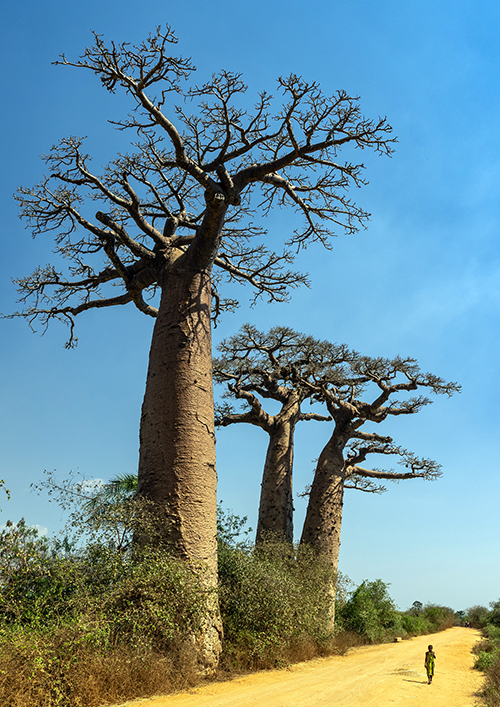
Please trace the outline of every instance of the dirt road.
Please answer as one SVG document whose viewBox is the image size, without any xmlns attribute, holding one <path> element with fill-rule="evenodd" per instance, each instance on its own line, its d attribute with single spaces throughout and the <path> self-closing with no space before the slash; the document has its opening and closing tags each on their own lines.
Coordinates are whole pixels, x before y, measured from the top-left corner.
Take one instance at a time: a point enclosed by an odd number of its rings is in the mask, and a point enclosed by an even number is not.
<svg viewBox="0 0 500 707">
<path fill-rule="evenodd" d="M 472 670 L 473 656 L 470 651 L 473 645 L 479 638 L 479 632 L 472 629 L 453 628 L 444 632 L 399 643 L 364 647 L 351 650 L 347 656 L 319 659 L 295 665 L 289 669 L 261 672 L 223 683 L 214 683 L 180 694 L 149 700 L 140 700 L 127 704 L 141 707 L 328 707 L 392 707 L 398 705 L 408 707 L 471 707 L 477 703 L 474 693 L 482 686 L 482 674 Z M 424 667 L 424 655 L 429 643 L 433 644 L 437 656 L 435 677 L 432 685 L 428 685 Z"/>
</svg>

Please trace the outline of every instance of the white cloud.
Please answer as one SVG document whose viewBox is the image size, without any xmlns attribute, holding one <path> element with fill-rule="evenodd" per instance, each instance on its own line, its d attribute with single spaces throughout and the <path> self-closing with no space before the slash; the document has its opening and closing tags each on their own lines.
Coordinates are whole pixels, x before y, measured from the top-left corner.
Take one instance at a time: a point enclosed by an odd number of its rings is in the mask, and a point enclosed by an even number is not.
<svg viewBox="0 0 500 707">
<path fill-rule="evenodd" d="M 38 524 L 34 524 L 27 527 L 31 528 L 36 529 L 40 537 L 41 536 L 46 536 L 48 533 L 48 528 L 44 526 Z M 0 532 L 4 531 L 7 527 L 7 525 L 5 524 L 0 524 Z"/>
<path fill-rule="evenodd" d="M 38 524 L 34 524 L 36 525 L 29 526 L 37 530 L 39 535 L 42 536 L 46 536 L 48 533 L 48 528 L 44 526 Z"/>
</svg>

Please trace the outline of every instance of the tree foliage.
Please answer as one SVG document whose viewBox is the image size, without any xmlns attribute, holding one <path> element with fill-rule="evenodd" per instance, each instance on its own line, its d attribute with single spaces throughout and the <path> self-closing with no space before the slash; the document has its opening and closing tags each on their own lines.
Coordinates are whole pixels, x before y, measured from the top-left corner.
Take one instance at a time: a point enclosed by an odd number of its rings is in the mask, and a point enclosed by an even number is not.
<svg viewBox="0 0 500 707">
<path fill-rule="evenodd" d="M 370 582 L 365 579 L 354 591 L 347 602 L 341 606 L 338 617 L 343 630 L 355 632 L 371 642 L 381 641 L 388 632 L 396 632 L 401 626 L 401 619 L 394 603 L 389 594 L 388 585 L 379 579 Z"/>
<path fill-rule="evenodd" d="M 119 130 L 131 130 L 137 137 L 132 152 L 118 155 L 99 173 L 93 170 L 83 137 L 64 137 L 44 158 L 48 172 L 37 186 L 18 190 L 21 213 L 35 235 L 54 232 L 55 249 L 66 269 L 63 273 L 59 264 L 40 267 L 17 282 L 25 309 L 15 314 L 46 327 L 52 319 L 62 320 L 72 328 L 68 344 L 74 345 L 73 322 L 82 311 L 132 302 L 143 313 L 155 317 L 158 309 L 149 302 L 159 284 L 159 263 L 163 249 L 172 248 L 180 254 L 189 251 L 217 265 L 216 288 L 221 279 L 251 283 L 256 295 L 279 301 L 287 298 L 289 288 L 306 281 L 305 277 L 288 269 L 294 250 L 316 240 L 328 247 L 330 236 L 340 230 L 351 234 L 366 222 L 368 214 L 350 200 L 347 190 L 363 184 L 363 164 L 339 159 L 341 148 L 371 149 L 386 155 L 392 152 L 391 128 L 384 117 L 371 121 L 363 117 L 357 99 L 340 90 L 326 96 L 318 85 L 292 75 L 278 79 L 277 91 L 282 97 L 281 105 L 265 90 L 258 95 L 251 109 L 245 95 L 247 88 L 240 75 L 222 70 L 200 85 L 193 82 L 195 68 L 190 60 L 170 53 L 178 41 L 170 27 L 159 28 L 139 45 L 107 43 L 96 33 L 92 44 L 79 59 L 69 60 L 63 55 L 56 63 L 92 71 L 111 94 L 123 89 L 131 100 L 132 112 L 121 121 L 112 121 Z M 289 206 L 304 218 L 280 254 L 270 250 L 264 229 L 253 221 L 255 215 L 266 215 L 275 206 Z M 223 230 L 208 234 L 223 203 Z"/>
<path fill-rule="evenodd" d="M 245 324 L 236 335 L 222 341 L 217 348 L 222 355 L 214 359 L 214 381 L 227 386 L 222 398 L 242 400 L 245 409 L 240 413 L 229 403 L 216 406 L 216 422 L 220 426 L 241 422 L 251 423 L 269 431 L 276 416 L 266 413 L 259 399 L 271 399 L 280 402 L 283 410 L 294 394 L 293 400 L 300 404 L 310 396 L 310 389 L 300 381 L 312 379 L 316 376 L 342 375 L 341 365 L 347 354 L 347 348 L 318 340 L 311 336 L 299 333 L 288 327 L 276 326 L 266 332 L 259 331 L 254 325 Z M 329 420 L 328 416 L 300 412 L 297 420 Z"/>
<path fill-rule="evenodd" d="M 218 406 L 218 422 L 222 425 L 238 422 L 249 422 L 265 427 L 272 418 L 263 411 L 259 398 L 272 398 L 283 401 L 292 390 L 298 392 L 301 399 L 326 405 L 328 416 L 304 413 L 302 419 L 332 420 L 345 457 L 345 487 L 376 493 L 386 490 L 380 480 L 400 480 L 419 477 L 431 480 L 440 476 L 440 466 L 432 460 L 419 458 L 413 453 L 394 443 L 392 437 L 361 429 L 371 423 L 377 425 L 396 416 L 415 414 L 432 401 L 425 395 L 410 395 L 421 388 L 437 395 L 442 394 L 449 396 L 460 390 L 460 385 L 421 371 L 415 358 L 398 356 L 392 359 L 366 356 L 350 349 L 345 345 L 318 340 L 289 328 L 277 326 L 265 333 L 250 325 L 244 325 L 238 334 L 222 342 L 219 348 L 223 355 L 214 361 L 214 379 L 227 385 L 225 397 L 244 401 L 246 410 L 240 413 L 227 403 Z M 395 458 L 407 471 L 401 472 L 361 466 L 370 455 Z"/>
</svg>

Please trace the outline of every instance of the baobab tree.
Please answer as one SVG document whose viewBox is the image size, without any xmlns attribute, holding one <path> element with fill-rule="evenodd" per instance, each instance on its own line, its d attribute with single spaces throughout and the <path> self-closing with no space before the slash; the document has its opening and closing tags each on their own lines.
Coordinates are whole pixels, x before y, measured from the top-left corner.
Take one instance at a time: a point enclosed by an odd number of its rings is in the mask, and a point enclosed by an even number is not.
<svg viewBox="0 0 500 707">
<path fill-rule="evenodd" d="M 330 419 L 334 428 L 319 457 L 310 490 L 307 511 L 300 543 L 311 546 L 321 558 L 329 563 L 335 574 L 338 568 L 344 495 L 346 489 L 355 489 L 370 493 L 381 493 L 387 490 L 381 481 L 397 481 L 420 478 L 432 481 L 441 475 L 440 466 L 436 461 L 419 457 L 394 443 L 393 438 L 363 427 L 369 423 L 380 424 L 395 416 L 415 414 L 432 401 L 423 395 L 407 396 L 413 391 L 424 389 L 435 394 L 451 395 L 461 388 L 455 383 L 449 383 L 431 373 L 422 373 L 415 359 L 397 357 L 393 359 L 366 357 L 344 346 L 317 340 L 288 328 L 275 327 L 265 334 L 246 324 L 238 334 L 221 343 L 222 357 L 214 361 L 214 378 L 227 384 L 226 396 L 244 400 L 247 410 L 240 413 L 221 405 L 218 422 L 222 425 L 244 422 L 260 426 L 271 436 L 264 469 L 259 518 L 260 528 L 283 534 L 282 528 L 291 526 L 291 482 L 294 426 L 301 418 L 300 404 L 307 398 L 326 405 L 330 418 L 314 414 L 314 419 Z M 367 468 L 363 465 L 370 455 L 393 458 L 406 469 L 401 471 Z M 259 398 L 271 398 L 282 402 L 282 409 L 275 417 L 266 413 Z M 333 623 L 335 603 L 331 600 L 331 618 Z"/>
<path fill-rule="evenodd" d="M 261 428 L 270 436 L 263 470 L 256 537 L 257 545 L 270 536 L 293 543 L 293 456 L 295 427 L 301 421 L 329 421 L 332 417 L 304 411 L 300 407 L 311 391 L 299 380 L 315 380 L 317 376 L 325 376 L 328 370 L 330 380 L 343 379 L 341 366 L 348 352 L 347 348 L 317 340 L 286 327 L 275 326 L 268 332 L 260 331 L 250 324 L 245 324 L 236 335 L 222 341 L 217 349 L 222 354 L 213 361 L 214 381 L 225 385 L 224 399 L 236 399 L 242 402 L 244 409 L 238 412 L 231 403 L 216 405 L 216 426 L 224 427 L 241 423 L 251 424 Z M 279 401 L 280 409 L 274 415 L 263 408 L 266 400 Z"/>
<path fill-rule="evenodd" d="M 349 199 L 348 188 L 363 185 L 363 165 L 339 158 L 343 147 L 366 149 L 388 155 L 392 150 L 391 128 L 385 118 L 364 119 L 357 100 L 341 90 L 326 96 L 316 84 L 292 75 L 277 80 L 280 106 L 263 90 L 249 111 L 241 75 L 223 70 L 201 85 L 193 83 L 194 66 L 189 59 L 169 54 L 177 40 L 171 28 L 158 28 L 139 45 L 107 43 L 96 33 L 93 44 L 75 61 L 62 56 L 56 63 L 93 72 L 108 92 L 125 91 L 133 111 L 115 126 L 134 135 L 133 152 L 118 155 L 99 173 L 92 168 L 82 137 L 64 137 L 45 157 L 48 172 L 36 187 L 19 189 L 20 211 L 35 235 L 54 232 L 57 262 L 16 281 L 26 309 L 11 316 L 24 316 L 32 326 L 46 327 L 56 319 L 69 325 L 68 347 L 75 344 L 74 325 L 80 313 L 129 303 L 155 320 L 140 427 L 139 494 L 155 503 L 159 537 L 179 558 L 204 567 L 206 580 L 212 588 L 217 582 L 216 543 L 216 484 L 211 357 L 211 303 L 215 300 L 215 314 L 232 303 L 219 297 L 222 280 L 249 283 L 255 296 L 277 301 L 286 301 L 291 287 L 306 282 L 305 276 L 288 270 L 293 251 L 316 241 L 327 247 L 332 233 L 357 231 L 369 215 Z M 274 207 L 291 207 L 303 218 L 282 249 L 274 253 L 260 221 Z M 212 636 L 207 639 L 206 664 L 217 662 L 219 621 L 214 617 Z"/>
<path fill-rule="evenodd" d="M 360 429 L 369 423 L 380 424 L 395 416 L 415 414 L 432 401 L 423 395 L 407 396 L 409 392 L 424 389 L 436 395 L 443 394 L 449 396 L 460 390 L 460 386 L 452 382 L 448 382 L 430 373 L 422 373 L 415 359 L 397 357 L 393 359 L 366 357 L 353 352 L 347 364 L 345 381 L 338 386 L 323 378 L 303 380 L 313 399 L 324 403 L 333 420 L 332 434 L 320 454 L 309 494 L 308 506 L 300 543 L 309 545 L 336 570 L 338 565 L 344 494 L 345 489 L 353 488 L 370 493 L 383 493 L 387 488 L 380 482 L 418 479 L 435 480 L 441 475 L 441 466 L 433 460 L 418 457 L 413 453 L 395 444 L 392 437 L 382 435 L 370 428 Z M 373 455 L 379 459 L 390 456 L 406 470 L 401 471 L 367 468 L 362 464 Z"/>
</svg>

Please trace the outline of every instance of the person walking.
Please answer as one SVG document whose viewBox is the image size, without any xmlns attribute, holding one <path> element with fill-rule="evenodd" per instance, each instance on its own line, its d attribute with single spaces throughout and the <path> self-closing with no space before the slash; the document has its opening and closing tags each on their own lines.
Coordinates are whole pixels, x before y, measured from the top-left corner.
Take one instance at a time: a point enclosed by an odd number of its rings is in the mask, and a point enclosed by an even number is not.
<svg viewBox="0 0 500 707">
<path fill-rule="evenodd" d="M 425 655 L 425 660 L 424 664 L 426 669 L 428 680 L 428 684 L 431 684 L 434 674 L 436 655 L 433 649 L 433 645 L 429 645 L 428 650 Z"/>
</svg>

